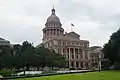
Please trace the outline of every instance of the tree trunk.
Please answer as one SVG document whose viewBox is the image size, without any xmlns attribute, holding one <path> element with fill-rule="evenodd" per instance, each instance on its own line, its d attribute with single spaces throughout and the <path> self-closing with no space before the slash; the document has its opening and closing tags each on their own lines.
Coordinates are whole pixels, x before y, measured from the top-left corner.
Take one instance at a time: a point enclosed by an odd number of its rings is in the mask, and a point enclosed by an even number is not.
<svg viewBox="0 0 120 80">
<path fill-rule="evenodd" d="M 39 71 L 39 66 L 37 66 L 37 71 Z"/>
</svg>

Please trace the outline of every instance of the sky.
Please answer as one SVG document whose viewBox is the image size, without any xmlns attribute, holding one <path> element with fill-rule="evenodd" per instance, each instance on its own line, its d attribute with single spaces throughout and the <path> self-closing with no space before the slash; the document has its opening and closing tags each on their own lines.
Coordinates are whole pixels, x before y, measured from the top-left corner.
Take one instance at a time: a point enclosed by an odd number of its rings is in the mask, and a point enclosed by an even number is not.
<svg viewBox="0 0 120 80">
<path fill-rule="evenodd" d="M 120 0 L 0 0 L 0 37 L 1 37 L 8 40 L 13 44 L 21 44 L 22 42 L 27 40 L 35 45 L 37 45 L 41 43 L 42 41 L 42 30 L 45 26 L 46 21 L 47 19 L 51 14 L 51 10 L 54 4 L 54 6 L 56 11 L 56 15 L 60 18 L 62 25 L 62 27 L 66 30 L 64 31 L 70 32 L 71 30 L 71 23 L 73 23 L 75 25 L 72 30 L 81 35 L 80 39 L 85 40 L 89 40 L 90 44 L 90 46 L 102 46 L 106 43 L 107 43 L 111 34 L 116 31 L 120 28 L 120 22 L 119 24 L 120 18 Z"/>
</svg>

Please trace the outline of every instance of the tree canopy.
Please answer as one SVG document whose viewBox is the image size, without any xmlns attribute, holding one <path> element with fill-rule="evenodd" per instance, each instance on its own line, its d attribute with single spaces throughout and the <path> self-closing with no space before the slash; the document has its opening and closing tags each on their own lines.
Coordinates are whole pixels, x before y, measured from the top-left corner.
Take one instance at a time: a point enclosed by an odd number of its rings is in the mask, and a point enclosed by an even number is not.
<svg viewBox="0 0 120 80">
<path fill-rule="evenodd" d="M 9 46 L 5 46 L 1 45 L 0 46 L 1 64 L 0 66 L 3 68 L 7 68 L 11 69 L 14 68 L 18 69 L 26 67 L 29 70 L 30 67 L 38 67 L 36 68 L 48 66 L 49 67 L 63 67 L 65 65 L 65 61 L 64 57 L 60 54 L 55 53 L 55 51 L 51 50 L 48 49 L 43 47 L 37 48 L 35 48 L 32 44 L 27 41 L 24 41 L 22 45 L 16 44 L 12 46 L 14 47 Z"/>
<path fill-rule="evenodd" d="M 120 28 L 117 32 L 113 33 L 110 37 L 110 39 L 107 44 L 104 45 L 103 52 L 105 56 L 105 57 L 109 58 L 110 61 L 112 65 L 116 63 L 120 65 Z"/>
</svg>

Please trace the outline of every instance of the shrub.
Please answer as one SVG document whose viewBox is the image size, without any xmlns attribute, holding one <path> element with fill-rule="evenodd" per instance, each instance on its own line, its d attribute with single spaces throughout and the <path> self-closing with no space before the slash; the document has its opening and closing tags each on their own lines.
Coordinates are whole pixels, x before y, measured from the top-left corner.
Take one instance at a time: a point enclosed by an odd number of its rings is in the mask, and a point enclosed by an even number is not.
<svg viewBox="0 0 120 80">
<path fill-rule="evenodd" d="M 2 77 L 6 77 L 11 76 L 9 75 L 14 73 L 14 72 L 10 70 L 1 70 L 0 73 L 0 75 L 4 76 Z"/>
<path fill-rule="evenodd" d="M 82 70 L 82 68 L 78 68 L 77 70 Z"/>
<path fill-rule="evenodd" d="M 76 70 L 76 68 L 71 68 L 68 70 Z"/>
</svg>

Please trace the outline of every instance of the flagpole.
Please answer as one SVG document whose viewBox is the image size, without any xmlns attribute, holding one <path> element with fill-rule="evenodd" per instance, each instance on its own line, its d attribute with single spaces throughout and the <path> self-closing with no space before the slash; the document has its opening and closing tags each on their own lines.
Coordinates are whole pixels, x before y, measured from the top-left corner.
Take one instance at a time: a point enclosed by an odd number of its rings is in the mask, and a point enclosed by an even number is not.
<svg viewBox="0 0 120 80">
<path fill-rule="evenodd" d="M 75 25 L 71 23 L 71 33 L 73 30 L 73 26 Z"/>
<path fill-rule="evenodd" d="M 73 30 L 73 26 L 71 26 L 71 33 Z"/>
</svg>

